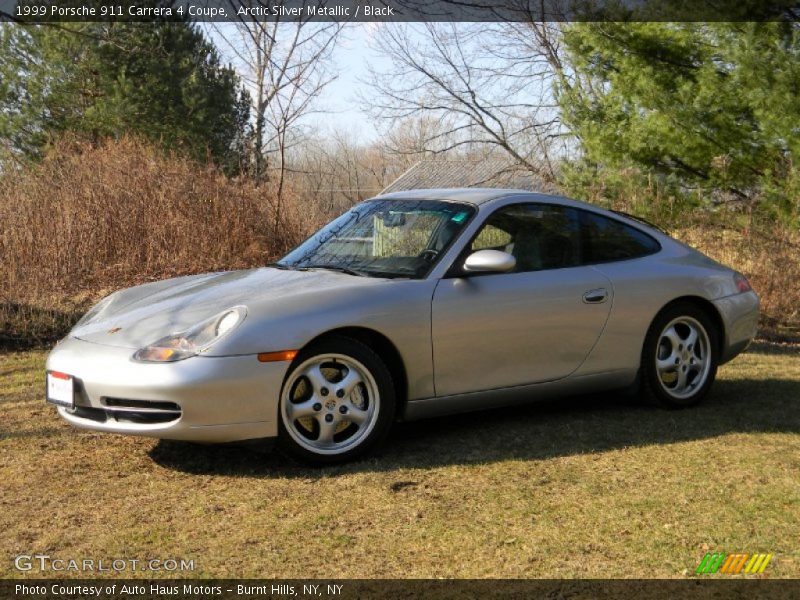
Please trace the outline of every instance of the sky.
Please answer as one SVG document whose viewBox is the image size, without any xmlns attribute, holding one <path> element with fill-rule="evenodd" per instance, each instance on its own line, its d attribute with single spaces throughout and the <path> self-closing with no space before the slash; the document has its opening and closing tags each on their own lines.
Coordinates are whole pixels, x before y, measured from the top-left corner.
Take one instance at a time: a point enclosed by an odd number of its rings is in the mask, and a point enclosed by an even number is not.
<svg viewBox="0 0 800 600">
<path fill-rule="evenodd" d="M 332 65 L 336 79 L 326 87 L 318 103 L 318 108 L 324 107 L 326 113 L 311 115 L 306 122 L 326 131 L 337 129 L 348 131 L 358 136 L 360 141 L 367 143 L 377 138 L 378 131 L 366 112 L 361 108 L 358 96 L 360 90 L 369 89 L 363 81 L 368 77 L 368 64 L 382 70 L 388 66 L 388 60 L 378 54 L 372 46 L 371 39 L 380 31 L 376 23 L 351 23 L 347 28 L 335 51 Z M 233 62 L 230 50 L 215 29 L 208 28 L 207 33 L 224 57 Z M 232 24 L 220 24 L 223 32 Z"/>
<path fill-rule="evenodd" d="M 325 91 L 325 101 L 336 107 L 334 114 L 329 115 L 327 119 L 321 117 L 322 125 L 327 120 L 332 124 L 363 136 L 362 141 L 367 142 L 376 138 L 378 134 L 374 124 L 361 106 L 357 93 L 368 89 L 368 85 L 362 82 L 368 77 L 368 68 L 370 64 L 381 70 L 389 66 L 388 60 L 377 53 L 371 46 L 372 36 L 379 32 L 372 23 L 355 23 L 346 32 L 346 39 L 337 50 L 334 64 L 339 76 Z"/>
</svg>

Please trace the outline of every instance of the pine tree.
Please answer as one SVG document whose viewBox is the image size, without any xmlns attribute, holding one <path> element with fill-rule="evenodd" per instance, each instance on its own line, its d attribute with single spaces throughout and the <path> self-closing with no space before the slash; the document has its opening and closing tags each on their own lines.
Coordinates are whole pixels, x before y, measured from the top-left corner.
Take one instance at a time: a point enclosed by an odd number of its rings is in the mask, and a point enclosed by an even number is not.
<svg viewBox="0 0 800 600">
<path fill-rule="evenodd" d="M 588 163 L 611 170 L 633 165 L 653 174 L 675 177 L 687 189 L 700 190 L 709 196 L 745 199 L 766 198 L 783 210 L 796 211 L 796 199 L 789 193 L 798 180 L 796 161 L 800 147 L 800 30 L 792 23 L 771 22 L 765 23 L 587 23 L 565 26 L 565 41 L 573 75 L 558 91 L 564 121 L 579 138 Z"/>
<path fill-rule="evenodd" d="M 197 27 L 187 22 L 141 24 L 97 23 L 69 24 L 70 32 L 46 26 L 2 25 L 0 36 L 0 137 L 11 151 L 22 157 L 37 159 L 50 138 L 68 132 L 92 140 L 129 133 L 145 136 L 166 148 L 181 151 L 199 160 L 210 157 L 229 171 L 236 171 L 240 166 L 249 113 L 248 97 L 233 69 L 222 65 L 216 50 Z"/>
</svg>

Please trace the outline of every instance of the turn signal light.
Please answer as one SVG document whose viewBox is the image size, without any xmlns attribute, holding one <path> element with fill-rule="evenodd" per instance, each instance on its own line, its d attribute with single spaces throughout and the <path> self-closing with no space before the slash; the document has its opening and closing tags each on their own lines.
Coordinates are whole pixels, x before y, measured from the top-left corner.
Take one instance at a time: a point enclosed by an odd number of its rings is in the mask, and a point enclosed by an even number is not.
<svg viewBox="0 0 800 600">
<path fill-rule="evenodd" d="M 299 352 L 296 350 L 284 350 L 282 351 L 260 353 L 257 355 L 259 362 L 273 362 L 290 361 L 294 359 Z"/>
<path fill-rule="evenodd" d="M 143 361 L 162 362 L 168 362 L 175 353 L 175 349 L 166 347 L 156 346 L 144 348 L 137 353 L 136 358 Z"/>
</svg>

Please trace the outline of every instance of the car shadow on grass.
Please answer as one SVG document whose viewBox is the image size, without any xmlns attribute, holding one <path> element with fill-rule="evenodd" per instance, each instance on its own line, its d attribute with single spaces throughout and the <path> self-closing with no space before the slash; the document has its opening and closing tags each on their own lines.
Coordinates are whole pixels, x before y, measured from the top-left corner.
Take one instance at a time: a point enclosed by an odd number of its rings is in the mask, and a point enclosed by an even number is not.
<svg viewBox="0 0 800 600">
<path fill-rule="evenodd" d="M 252 477 L 326 477 L 363 472 L 379 472 L 515 460 L 537 460 L 648 445 L 662 445 L 711 438 L 732 433 L 800 432 L 800 413 L 793 399 L 800 398 L 800 382 L 780 379 L 717 380 L 710 396 L 698 407 L 674 411 L 648 406 L 615 394 L 591 395 L 565 398 L 528 405 L 397 424 L 382 447 L 363 460 L 345 465 L 322 468 L 309 468 L 298 464 L 277 451 L 235 445 L 209 446 L 161 441 L 150 452 L 152 459 L 163 467 L 194 474 Z"/>
</svg>

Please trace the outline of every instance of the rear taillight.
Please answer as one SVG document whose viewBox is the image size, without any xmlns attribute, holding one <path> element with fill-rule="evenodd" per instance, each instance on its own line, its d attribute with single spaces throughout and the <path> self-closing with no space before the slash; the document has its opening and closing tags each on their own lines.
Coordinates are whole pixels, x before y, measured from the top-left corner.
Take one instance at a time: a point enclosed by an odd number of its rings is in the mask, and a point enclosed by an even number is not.
<svg viewBox="0 0 800 600">
<path fill-rule="evenodd" d="M 737 288 L 740 293 L 748 292 L 752 290 L 752 288 L 749 282 L 745 276 L 739 273 L 734 273 L 734 282 Z"/>
</svg>

